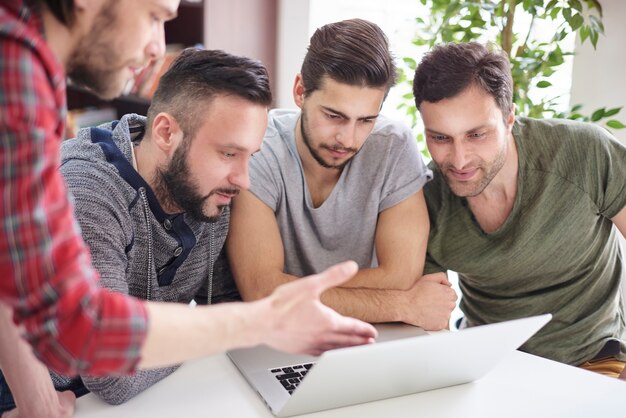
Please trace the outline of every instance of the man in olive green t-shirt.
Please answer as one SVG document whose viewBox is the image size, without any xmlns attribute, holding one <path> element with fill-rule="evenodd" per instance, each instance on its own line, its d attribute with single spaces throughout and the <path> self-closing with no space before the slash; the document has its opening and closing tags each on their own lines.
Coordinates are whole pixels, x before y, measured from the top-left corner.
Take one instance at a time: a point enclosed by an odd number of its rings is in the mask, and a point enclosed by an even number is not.
<svg viewBox="0 0 626 418">
<path fill-rule="evenodd" d="M 431 223 L 425 274 L 449 269 L 458 272 L 463 297 L 460 303 L 468 326 L 478 325 L 551 312 L 553 320 L 521 348 L 525 351 L 569 364 L 582 366 L 608 375 L 619 376 L 626 363 L 626 336 L 620 288 L 624 257 L 619 247 L 618 234 L 626 235 L 626 148 L 603 129 L 594 125 L 566 120 L 541 120 L 515 117 L 512 101 L 512 82 L 508 58 L 477 43 L 441 45 L 425 56 L 415 72 L 414 95 L 423 120 L 436 178 L 424 187 Z"/>
</svg>

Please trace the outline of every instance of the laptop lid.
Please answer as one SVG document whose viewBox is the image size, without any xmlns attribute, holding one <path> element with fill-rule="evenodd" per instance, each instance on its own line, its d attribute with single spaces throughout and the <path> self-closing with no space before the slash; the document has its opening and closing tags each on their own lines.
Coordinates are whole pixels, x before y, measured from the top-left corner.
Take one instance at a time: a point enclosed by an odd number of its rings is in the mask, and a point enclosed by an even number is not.
<svg viewBox="0 0 626 418">
<path fill-rule="evenodd" d="M 550 320 L 551 314 L 544 315 L 470 328 L 454 332 L 443 332 L 426 335 L 421 329 L 407 325 L 393 324 L 378 326 L 380 335 L 378 343 L 329 351 L 318 358 L 285 354 L 265 347 L 259 347 L 230 351 L 228 355 L 251 385 L 261 396 L 274 414 L 281 417 L 317 411 L 408 394 L 470 382 L 482 377 L 509 353 L 518 347 Z M 315 362 L 291 396 L 271 373 L 271 369 L 311 361 Z"/>
</svg>

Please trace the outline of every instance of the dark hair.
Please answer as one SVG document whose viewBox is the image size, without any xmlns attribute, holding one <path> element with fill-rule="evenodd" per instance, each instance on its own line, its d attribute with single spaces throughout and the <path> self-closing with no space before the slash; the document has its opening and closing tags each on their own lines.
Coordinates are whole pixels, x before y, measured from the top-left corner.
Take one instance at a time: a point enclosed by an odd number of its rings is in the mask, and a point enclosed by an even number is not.
<svg viewBox="0 0 626 418">
<path fill-rule="evenodd" d="M 66 26 L 70 26 L 73 24 L 75 16 L 75 9 L 74 0 L 36 0 L 35 3 L 38 6 L 45 5 L 49 10 L 55 17 L 57 19 Z"/>
<path fill-rule="evenodd" d="M 337 82 L 353 85 L 373 87 L 385 87 L 387 92 L 395 84 L 397 77 L 393 56 L 389 50 L 387 38 L 381 29 L 373 23 L 360 19 L 353 19 L 329 24 L 317 29 L 311 38 L 307 53 L 302 64 L 301 73 L 306 96 L 319 88 L 325 74 Z"/>
<path fill-rule="evenodd" d="M 478 42 L 456 44 L 452 43 L 437 46 L 423 57 L 415 72 L 413 83 L 413 93 L 418 110 L 423 101 L 432 102 L 437 102 L 443 99 L 454 97 L 469 87 L 475 86 L 480 88 L 493 97 L 506 120 L 512 108 L 513 84 L 509 60 L 504 52 L 492 50 Z"/>
<path fill-rule="evenodd" d="M 186 136 L 193 136 L 202 119 L 199 113 L 206 108 L 206 104 L 217 95 L 221 94 L 238 96 L 253 103 L 269 107 L 272 101 L 272 97 L 267 70 L 260 61 L 244 57 L 232 55 L 219 50 L 205 50 L 190 48 L 184 50 L 174 61 L 160 80 L 148 111 L 148 128 L 159 112 L 166 112 L 172 115 L 177 120 Z"/>
</svg>

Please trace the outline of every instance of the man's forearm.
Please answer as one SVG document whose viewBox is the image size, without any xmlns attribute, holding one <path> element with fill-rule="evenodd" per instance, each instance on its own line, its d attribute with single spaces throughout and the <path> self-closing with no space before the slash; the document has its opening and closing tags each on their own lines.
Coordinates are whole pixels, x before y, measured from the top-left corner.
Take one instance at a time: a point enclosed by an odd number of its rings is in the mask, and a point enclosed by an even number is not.
<svg viewBox="0 0 626 418">
<path fill-rule="evenodd" d="M 184 305 L 153 302 L 146 302 L 149 319 L 149 330 L 141 354 L 140 368 L 151 368 L 175 365 L 189 359 L 194 359 L 240 347 L 252 346 L 261 343 L 261 338 L 258 329 L 252 321 L 257 302 L 248 304 L 238 303 L 232 303 L 210 306 L 201 306 L 194 308 Z M 185 344 L 190 341 L 194 344 Z"/>
<path fill-rule="evenodd" d="M 325 304 L 343 315 L 350 316 L 370 323 L 391 322 L 404 320 L 401 316 L 398 304 L 401 303 L 400 290 L 384 289 L 359 289 L 335 288 L 329 290 L 323 294 L 321 300 Z"/>
<path fill-rule="evenodd" d="M 354 345 L 372 343 L 377 331 L 367 323 L 342 316 L 323 304 L 318 297 L 328 289 L 341 285 L 356 273 L 357 265 L 353 262 L 346 262 L 332 267 L 319 274 L 277 287 L 270 296 L 254 302 L 222 304 L 192 308 L 185 305 L 174 305 L 148 301 L 146 307 L 149 317 L 149 328 L 141 353 L 140 367 L 148 368 L 165 366 L 231 349 L 263 344 L 291 353 L 319 355 L 326 350 Z"/>
<path fill-rule="evenodd" d="M 421 276 L 421 268 L 410 268 L 407 266 L 402 270 L 396 270 L 380 266 L 374 268 L 360 269 L 356 276 L 341 287 L 343 288 L 354 289 L 377 290 L 406 290 L 412 286 Z M 386 298 L 388 296 L 385 293 L 377 295 L 382 298 Z"/>
<path fill-rule="evenodd" d="M 401 302 L 401 291 L 390 289 L 375 289 L 349 288 L 345 287 L 348 283 L 352 282 L 364 272 L 360 270 L 355 276 L 341 287 L 330 289 L 323 294 L 321 299 L 324 304 L 344 315 L 352 317 L 371 323 L 402 321 L 397 304 Z M 241 280 L 237 285 L 244 300 L 256 300 L 268 295 L 279 286 L 301 278 L 281 272 L 256 274 L 254 278 Z"/>
</svg>

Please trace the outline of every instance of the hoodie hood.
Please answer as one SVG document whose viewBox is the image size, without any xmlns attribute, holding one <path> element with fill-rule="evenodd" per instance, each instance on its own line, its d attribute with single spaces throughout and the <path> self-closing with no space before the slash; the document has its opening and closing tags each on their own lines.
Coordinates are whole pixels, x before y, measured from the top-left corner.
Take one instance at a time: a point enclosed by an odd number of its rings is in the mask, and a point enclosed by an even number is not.
<svg viewBox="0 0 626 418">
<path fill-rule="evenodd" d="M 146 121 L 146 117 L 135 114 L 129 114 L 124 116 L 118 121 L 114 121 L 99 125 L 96 129 L 112 132 L 110 138 L 121 154 L 131 165 L 133 160 L 132 151 L 133 144 L 141 141 L 145 133 Z M 61 164 L 64 164 L 67 160 L 78 159 L 95 162 L 99 161 L 104 162 L 110 161 L 101 146 L 94 139 L 92 135 L 94 128 L 83 128 L 78 131 L 76 138 L 64 141 L 61 147 Z"/>
</svg>

